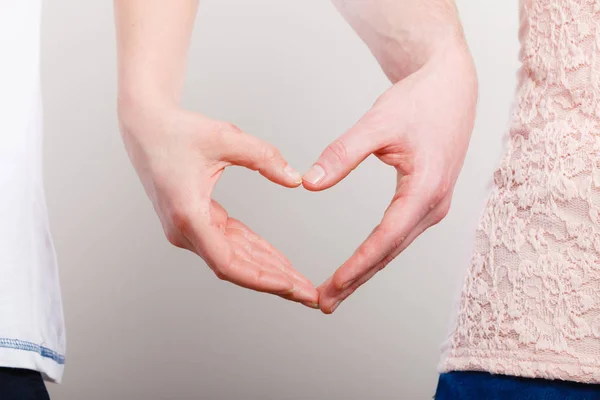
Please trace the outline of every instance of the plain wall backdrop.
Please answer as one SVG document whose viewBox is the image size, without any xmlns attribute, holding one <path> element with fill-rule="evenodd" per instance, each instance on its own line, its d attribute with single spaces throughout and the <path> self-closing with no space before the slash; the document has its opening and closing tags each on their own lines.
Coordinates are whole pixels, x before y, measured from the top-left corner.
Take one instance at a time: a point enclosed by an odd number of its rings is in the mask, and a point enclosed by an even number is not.
<svg viewBox="0 0 600 400">
<path fill-rule="evenodd" d="M 428 399 L 434 394 L 440 345 L 446 336 L 470 256 L 476 223 L 504 147 L 518 65 L 518 2 L 459 0 L 458 6 L 478 69 L 480 92 L 477 122 L 468 155 L 447 220 L 423 234 L 411 247 L 329 316 L 270 296 L 247 291 L 217 280 L 199 257 L 169 245 L 122 146 L 116 120 L 116 63 L 111 1 L 46 0 L 43 21 L 43 82 L 45 109 L 46 187 L 53 232 L 60 263 L 68 342 L 66 373 L 63 385 L 48 385 L 54 400 L 243 399 L 247 400 Z M 200 5 L 189 62 L 184 106 L 215 118 L 233 122 L 246 131 L 275 144 L 295 168 L 305 171 L 325 147 L 358 119 L 389 85 L 371 54 L 327 0 L 203 0 Z M 394 190 L 394 171 L 371 157 L 336 188 L 318 194 L 276 187 L 257 174 L 238 168 L 227 169 L 214 195 L 231 212 L 283 251 L 299 269 L 317 284 L 324 280 L 349 256 L 379 220 Z"/>
</svg>

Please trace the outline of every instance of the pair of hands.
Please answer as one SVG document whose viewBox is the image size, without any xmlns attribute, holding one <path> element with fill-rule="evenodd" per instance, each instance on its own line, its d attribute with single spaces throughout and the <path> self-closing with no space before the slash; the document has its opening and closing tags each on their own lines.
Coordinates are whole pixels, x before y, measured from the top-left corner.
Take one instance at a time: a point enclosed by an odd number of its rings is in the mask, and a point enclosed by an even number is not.
<svg viewBox="0 0 600 400">
<path fill-rule="evenodd" d="M 477 93 L 477 82 L 471 58 L 466 50 L 442 52 L 409 76 L 395 83 L 352 128 L 331 144 L 304 177 L 290 167 L 275 147 L 243 132 L 237 127 L 168 105 L 144 105 L 120 113 L 121 130 L 127 150 L 159 217 L 169 242 L 200 255 L 219 278 L 243 287 L 274 294 L 332 314 L 339 304 L 390 262 L 424 231 L 444 218 L 449 210 L 453 189 L 465 157 L 473 125 Z M 290 188 L 302 185 L 308 190 L 317 191 L 329 188 L 339 182 L 371 154 L 397 170 L 396 192 L 380 223 L 347 261 L 325 282 L 317 288 L 293 267 L 287 258 L 238 220 L 229 217 L 225 209 L 210 197 L 224 168 L 235 165 L 255 170 L 273 182 Z"/>
</svg>

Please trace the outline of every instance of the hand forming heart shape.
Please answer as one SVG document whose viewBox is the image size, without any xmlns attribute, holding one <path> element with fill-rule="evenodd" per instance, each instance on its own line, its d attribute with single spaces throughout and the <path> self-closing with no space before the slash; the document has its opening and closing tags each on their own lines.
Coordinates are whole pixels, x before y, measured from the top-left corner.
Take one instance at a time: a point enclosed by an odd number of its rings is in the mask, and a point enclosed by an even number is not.
<svg viewBox="0 0 600 400">
<path fill-rule="evenodd" d="M 450 51 L 439 55 L 416 72 L 398 82 L 382 95 L 368 112 L 348 131 L 328 147 L 304 178 L 304 186 L 310 190 L 321 190 L 334 186 L 371 154 L 397 170 L 397 180 L 395 194 L 380 223 L 347 261 L 324 283 L 318 288 L 320 309 L 327 314 L 333 312 L 339 304 L 410 245 L 423 231 L 441 221 L 448 214 L 453 190 L 464 160 L 473 127 L 477 95 L 477 82 L 470 56 Z"/>
<path fill-rule="evenodd" d="M 128 152 L 160 219 L 167 237 L 173 245 L 193 251 L 203 258 L 219 278 L 253 290 L 272 293 L 330 313 L 347 297 L 391 261 L 425 230 L 443 219 L 449 209 L 453 188 L 463 163 L 473 125 L 477 88 L 477 84 L 470 56 L 465 48 L 466 55 L 456 51 L 442 52 L 416 72 L 394 84 L 352 128 L 328 147 L 304 178 L 292 169 L 274 147 L 243 132 L 231 124 L 211 120 L 201 115 L 172 107 L 145 106 L 130 110 L 121 116 L 121 129 Z M 329 188 L 344 178 L 371 153 L 398 171 L 396 193 L 381 222 L 350 258 L 317 290 L 309 280 L 293 269 L 288 259 L 239 221 L 228 217 L 227 212 L 211 198 L 211 192 L 225 167 L 237 165 L 256 170 L 273 182 L 288 187 L 303 185 L 308 190 L 317 191 Z"/>
</svg>

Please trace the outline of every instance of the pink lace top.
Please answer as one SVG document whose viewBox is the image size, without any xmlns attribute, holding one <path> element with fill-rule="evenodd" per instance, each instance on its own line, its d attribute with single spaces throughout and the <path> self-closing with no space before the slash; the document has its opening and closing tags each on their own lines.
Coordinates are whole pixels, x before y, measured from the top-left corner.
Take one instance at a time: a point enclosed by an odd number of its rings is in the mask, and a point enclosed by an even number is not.
<svg viewBox="0 0 600 400">
<path fill-rule="evenodd" d="M 521 22 L 522 66 L 515 110 L 510 129 L 509 149 L 495 175 L 495 184 L 479 224 L 474 252 L 462 293 L 458 317 L 444 349 L 440 370 L 481 370 L 499 374 L 600 383 L 600 0 L 521 0 Z"/>
</svg>

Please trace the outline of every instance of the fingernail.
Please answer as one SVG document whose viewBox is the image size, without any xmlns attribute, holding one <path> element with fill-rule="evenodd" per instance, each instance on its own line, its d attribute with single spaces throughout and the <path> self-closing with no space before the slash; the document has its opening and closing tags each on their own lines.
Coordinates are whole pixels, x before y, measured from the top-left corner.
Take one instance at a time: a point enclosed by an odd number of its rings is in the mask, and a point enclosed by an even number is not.
<svg viewBox="0 0 600 400">
<path fill-rule="evenodd" d="M 315 309 L 319 309 L 319 305 L 317 303 L 303 302 L 302 304 L 308 307 Z"/>
<path fill-rule="evenodd" d="M 318 184 L 325 176 L 325 170 L 320 166 L 316 164 L 311 167 L 311 169 L 304 175 L 303 179 L 312 184 Z"/>
<path fill-rule="evenodd" d="M 335 303 L 331 310 L 332 313 L 337 309 L 341 302 L 342 301 L 339 301 Z"/>
<path fill-rule="evenodd" d="M 288 290 L 286 294 L 292 294 L 296 292 L 297 290 L 296 286 L 292 284 L 292 288 Z"/>
<path fill-rule="evenodd" d="M 302 178 L 301 174 L 294 169 L 289 165 L 287 165 L 284 169 L 284 173 L 296 183 L 302 183 Z"/>
</svg>

